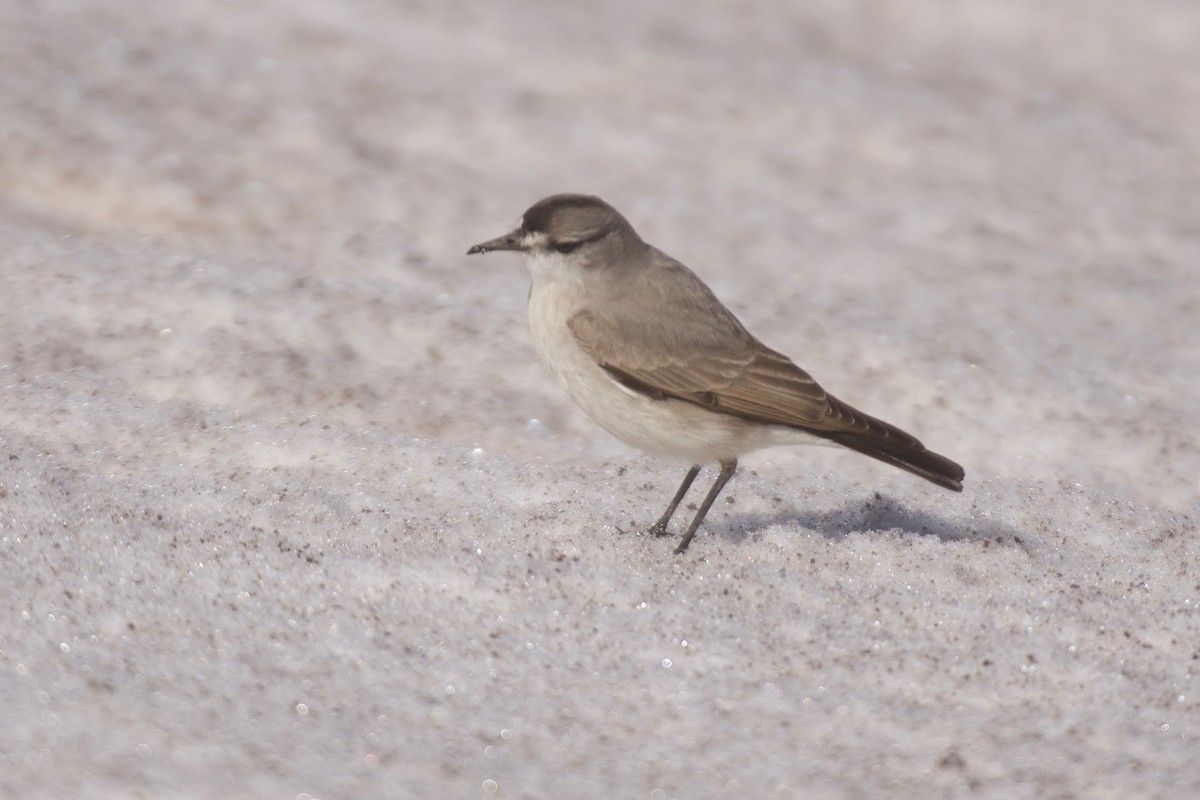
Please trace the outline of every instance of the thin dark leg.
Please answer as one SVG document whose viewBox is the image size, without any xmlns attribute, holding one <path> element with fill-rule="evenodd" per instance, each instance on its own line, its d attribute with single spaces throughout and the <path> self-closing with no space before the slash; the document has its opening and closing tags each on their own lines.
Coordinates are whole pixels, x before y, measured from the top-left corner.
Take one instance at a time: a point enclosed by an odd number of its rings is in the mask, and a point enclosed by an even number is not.
<svg viewBox="0 0 1200 800">
<path fill-rule="evenodd" d="M 664 513 L 654 525 L 649 529 L 649 533 L 662 537 L 667 534 L 667 526 L 671 518 L 701 469 L 701 465 L 697 464 L 691 467 L 685 476 L 677 492 Z"/>
<path fill-rule="evenodd" d="M 709 492 L 674 552 L 678 555 L 685 552 L 693 539 L 698 528 L 718 495 L 725 485 L 733 475 L 737 466 L 737 459 L 721 462 L 721 470 Z"/>
</svg>

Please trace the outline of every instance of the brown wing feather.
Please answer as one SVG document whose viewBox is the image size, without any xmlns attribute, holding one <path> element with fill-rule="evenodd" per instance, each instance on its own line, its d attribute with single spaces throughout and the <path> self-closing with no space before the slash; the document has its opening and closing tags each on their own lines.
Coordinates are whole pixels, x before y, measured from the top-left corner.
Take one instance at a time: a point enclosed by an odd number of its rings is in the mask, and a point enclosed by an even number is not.
<svg viewBox="0 0 1200 800">
<path fill-rule="evenodd" d="M 589 311 L 581 311 L 567 322 L 580 345 L 604 368 L 629 387 L 656 398 L 670 397 L 757 421 L 801 428 L 863 433 L 869 429 L 862 414 L 833 400 L 809 375 L 784 356 L 765 347 L 738 326 L 738 336 L 707 343 L 702 349 L 685 337 L 650 343 L 644 333 L 618 317 L 603 319 Z M 674 327 L 660 324 L 654 326 L 664 336 Z"/>
<path fill-rule="evenodd" d="M 608 305 L 616 311 L 603 317 L 585 309 L 567 321 L 577 341 L 614 379 L 654 399 L 673 398 L 750 420 L 795 428 L 827 439 L 960 492 L 964 472 L 958 464 L 926 449 L 918 439 L 894 426 L 866 414 L 828 394 L 808 373 L 755 339 L 687 268 L 658 252 L 658 261 L 646 280 L 633 280 L 629 289 L 658 299 L 653 319 L 631 318 L 623 309 L 646 306 L 618 301 Z"/>
</svg>

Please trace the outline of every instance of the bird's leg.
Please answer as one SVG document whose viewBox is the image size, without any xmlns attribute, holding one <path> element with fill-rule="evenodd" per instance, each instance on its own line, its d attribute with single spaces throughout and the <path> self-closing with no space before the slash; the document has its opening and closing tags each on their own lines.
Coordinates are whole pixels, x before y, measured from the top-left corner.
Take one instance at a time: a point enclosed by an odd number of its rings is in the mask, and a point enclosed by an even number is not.
<svg viewBox="0 0 1200 800">
<path fill-rule="evenodd" d="M 657 522 L 652 525 L 648 532 L 659 537 L 666 535 L 669 521 L 700 471 L 701 465 L 697 464 L 691 467 L 685 476 L 677 492 L 664 513 Z"/>
<path fill-rule="evenodd" d="M 699 526 L 718 495 L 725 485 L 733 475 L 737 466 L 737 459 L 721 462 L 721 470 L 705 499 L 674 552 L 678 554 L 684 553 L 687 549 L 695 535 Z M 694 478 L 694 473 L 689 476 Z"/>
</svg>

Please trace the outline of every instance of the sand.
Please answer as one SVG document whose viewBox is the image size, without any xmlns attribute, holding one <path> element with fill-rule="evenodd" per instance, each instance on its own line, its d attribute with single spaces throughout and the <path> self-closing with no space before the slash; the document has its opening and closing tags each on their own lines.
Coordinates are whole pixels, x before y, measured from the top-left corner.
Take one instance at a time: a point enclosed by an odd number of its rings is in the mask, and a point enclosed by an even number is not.
<svg viewBox="0 0 1200 800">
<path fill-rule="evenodd" d="M 1188 2 L 737 3 L 401 3 L 378 0 L 142 3 L 50 0 L 0 5 L 0 587 L 0 796 L 16 798 L 552 798 L 1185 797 L 1200 793 L 1200 426 L 1200 48 L 1200 7 Z M 577 410 L 534 356 L 524 319 L 527 278 L 516 256 L 465 257 L 468 245 L 507 231 L 531 202 L 560 190 L 596 193 L 620 208 L 644 237 L 693 267 L 764 342 L 792 356 L 837 396 L 911 431 L 967 468 L 961 496 L 851 453 L 815 447 L 749 455 L 685 557 L 641 531 L 662 511 L 684 470 L 620 445 Z"/>
</svg>

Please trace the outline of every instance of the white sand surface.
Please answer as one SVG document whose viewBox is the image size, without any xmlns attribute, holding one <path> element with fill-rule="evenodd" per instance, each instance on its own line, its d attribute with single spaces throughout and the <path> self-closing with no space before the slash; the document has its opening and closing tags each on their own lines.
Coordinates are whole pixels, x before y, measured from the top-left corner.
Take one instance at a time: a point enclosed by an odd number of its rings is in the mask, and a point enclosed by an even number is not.
<svg viewBox="0 0 1200 800">
<path fill-rule="evenodd" d="M 1187 0 L 955 2 L 427 2 L 11 0 L 0 5 L 0 798 L 1180 798 L 1200 795 L 1200 47 L 1200 6 Z M 684 558 L 671 542 L 635 533 L 659 515 L 684 470 L 629 451 L 583 417 L 535 359 L 524 322 L 527 281 L 517 257 L 466 258 L 468 245 L 508 230 L 529 203 L 559 190 L 597 193 L 623 211 L 643 236 L 693 267 L 764 342 L 792 356 L 839 397 L 906 428 L 968 469 L 961 496 L 851 453 L 815 447 L 767 451 L 749 457 Z"/>
</svg>

